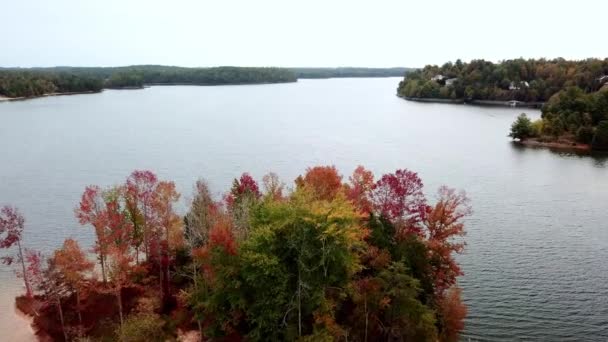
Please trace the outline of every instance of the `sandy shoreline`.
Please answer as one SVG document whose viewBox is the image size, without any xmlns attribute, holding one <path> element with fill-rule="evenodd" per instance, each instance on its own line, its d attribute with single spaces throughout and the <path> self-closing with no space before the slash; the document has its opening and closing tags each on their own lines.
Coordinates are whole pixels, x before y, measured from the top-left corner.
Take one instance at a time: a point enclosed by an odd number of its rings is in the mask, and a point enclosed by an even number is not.
<svg viewBox="0 0 608 342">
<path fill-rule="evenodd" d="M 420 98 L 408 97 L 397 94 L 397 96 L 406 100 L 416 102 L 432 103 L 453 104 L 467 105 L 486 106 L 504 107 L 519 108 L 529 108 L 536 109 L 541 108 L 544 103 L 542 102 L 534 102 L 512 101 L 481 100 L 466 100 L 462 98 L 458 99 L 427 98 Z"/>
<path fill-rule="evenodd" d="M 535 140 L 528 139 L 523 141 L 514 141 L 514 143 L 530 147 L 548 148 L 553 149 L 574 151 L 581 152 L 591 152 L 591 147 L 587 144 L 576 143 L 548 142 L 542 142 Z"/>
<path fill-rule="evenodd" d="M 71 95 L 92 94 L 99 93 L 102 91 L 85 91 L 81 92 L 72 92 L 54 93 L 50 93 L 37 96 L 25 97 L 8 97 L 0 95 L 0 102 L 19 101 L 27 100 L 32 99 L 47 97 L 60 96 Z"/>
</svg>

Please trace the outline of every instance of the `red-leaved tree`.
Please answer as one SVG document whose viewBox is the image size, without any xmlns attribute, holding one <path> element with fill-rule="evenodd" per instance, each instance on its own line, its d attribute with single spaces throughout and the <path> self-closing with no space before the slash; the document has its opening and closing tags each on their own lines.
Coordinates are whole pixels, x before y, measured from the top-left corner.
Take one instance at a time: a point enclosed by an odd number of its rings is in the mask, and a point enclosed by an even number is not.
<svg viewBox="0 0 608 342">
<path fill-rule="evenodd" d="M 453 189 L 443 186 L 438 191 L 438 200 L 436 204 L 428 207 L 424 222 L 426 229 L 426 240 L 430 253 L 431 265 L 433 265 L 433 278 L 435 282 L 434 287 L 437 295 L 442 296 L 447 289 L 456 284 L 456 278 L 463 274 L 460 268 L 454 257 L 454 253 L 462 253 L 465 243 L 457 238 L 465 235 L 463 219 L 471 214 L 472 211 L 469 200 L 464 192 L 457 192 Z"/>
<path fill-rule="evenodd" d="M 104 200 L 102 191 L 100 187 L 95 185 L 86 186 L 84 193 L 82 194 L 80 204 L 75 210 L 75 214 L 81 225 L 91 224 L 94 227 L 96 238 L 94 249 L 98 256 L 98 260 L 101 267 L 103 283 L 107 282 L 106 267 L 106 262 L 108 250 L 108 240 L 106 232 L 108 223 L 106 204 Z"/>
<path fill-rule="evenodd" d="M 127 209 L 131 214 L 131 218 L 133 222 L 134 232 L 133 244 L 136 251 L 136 261 L 139 262 L 139 251 L 143 243 L 144 252 L 148 261 L 151 256 L 150 249 L 154 227 L 153 223 L 154 219 L 152 206 L 154 198 L 154 192 L 158 181 L 157 177 L 153 172 L 145 170 L 136 170 L 127 178 L 126 185 L 126 195 Z"/>
<path fill-rule="evenodd" d="M 334 198 L 340 190 L 342 186 L 342 177 L 338 172 L 335 166 L 316 166 L 308 169 L 303 178 L 303 184 L 310 189 L 317 199 L 322 200 L 330 200 Z"/>
<path fill-rule="evenodd" d="M 421 222 L 423 221 L 427 208 L 426 200 L 422 190 L 423 184 L 417 173 L 405 169 L 389 174 L 383 175 L 381 179 L 377 181 L 372 192 L 372 200 L 375 211 L 389 219 L 397 227 L 397 239 L 409 234 L 422 234 Z"/>
<path fill-rule="evenodd" d="M 2 262 L 7 265 L 11 265 L 15 260 L 21 264 L 22 271 L 17 273 L 23 278 L 26 289 L 26 294 L 28 297 L 32 297 L 32 289 L 27 269 L 26 270 L 24 251 L 22 247 L 22 235 L 25 222 L 24 218 L 16 208 L 7 205 L 0 209 L 0 248 L 7 249 L 17 245 L 17 253 L 16 257 L 12 255 L 2 257 Z"/>
<path fill-rule="evenodd" d="M 352 176 L 349 177 L 349 183 L 346 184 L 346 191 L 347 197 L 361 213 L 368 214 L 372 211 L 371 196 L 371 192 L 374 186 L 374 177 L 373 173 L 362 166 L 358 166 L 354 171 Z"/>
</svg>

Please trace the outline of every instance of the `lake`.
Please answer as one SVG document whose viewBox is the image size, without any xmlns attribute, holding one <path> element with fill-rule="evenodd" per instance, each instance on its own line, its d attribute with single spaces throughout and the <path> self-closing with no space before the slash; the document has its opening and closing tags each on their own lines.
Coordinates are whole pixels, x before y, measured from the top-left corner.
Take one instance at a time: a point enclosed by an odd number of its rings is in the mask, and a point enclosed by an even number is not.
<svg viewBox="0 0 608 342">
<path fill-rule="evenodd" d="M 408 102 L 395 96 L 398 78 L 303 80 L 289 84 L 205 87 L 191 86 L 160 86 L 137 90 L 107 90 L 100 94 L 52 97 L 19 102 L 0 103 L 0 204 L 10 203 L 18 206 L 26 217 L 25 245 L 50 252 L 71 235 L 90 247 L 93 240 L 92 229 L 79 226 L 72 213 L 86 184 L 106 186 L 121 183 L 135 169 L 151 169 L 164 179 L 175 180 L 185 207 L 197 178 L 205 177 L 218 197 L 230 186 L 232 179 L 247 170 L 259 181 L 267 171 L 274 171 L 288 184 L 309 165 L 335 164 L 346 177 L 361 163 L 378 175 L 404 167 L 418 172 L 431 199 L 440 184 L 465 189 L 471 198 L 475 213 L 467 222 L 466 252 L 458 258 L 466 275 L 459 279 L 469 311 L 463 340 L 517 341 L 522 340 L 573 341 L 607 341 L 608 333 L 608 159 L 517 147 L 506 138 L 512 120 L 524 110 L 534 119 L 541 114 L 536 110 Z M 23 289 L 7 267 L 0 268 L 0 330 L 4 340 L 18 341 L 32 339 L 26 322 L 14 315 L 13 296 Z"/>
</svg>

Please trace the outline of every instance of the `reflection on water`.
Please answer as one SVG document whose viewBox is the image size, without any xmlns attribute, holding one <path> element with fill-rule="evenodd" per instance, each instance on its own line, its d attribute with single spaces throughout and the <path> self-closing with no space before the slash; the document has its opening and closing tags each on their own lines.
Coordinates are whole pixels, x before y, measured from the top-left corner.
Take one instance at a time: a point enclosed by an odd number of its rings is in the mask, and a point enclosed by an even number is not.
<svg viewBox="0 0 608 342">
<path fill-rule="evenodd" d="M 565 158 L 577 158 L 586 161 L 591 162 L 595 166 L 601 168 L 605 168 L 608 160 L 608 152 L 598 151 L 591 151 L 591 152 L 574 149 L 562 148 L 551 148 L 536 146 L 525 146 L 515 141 L 511 141 L 511 146 L 513 150 L 519 153 L 533 153 L 532 150 L 548 151 L 560 157 Z"/>
<path fill-rule="evenodd" d="M 267 171 L 275 171 L 287 184 L 310 165 L 333 164 L 345 173 L 362 163 L 377 175 L 403 167 L 418 171 L 430 197 L 441 184 L 466 189 L 474 205 L 474 216 L 468 220 L 467 249 L 459 258 L 466 275 L 459 280 L 469 309 L 464 340 L 488 340 L 607 341 L 608 335 L 608 234 L 606 227 L 606 204 L 608 200 L 607 156 L 586 156 L 543 149 L 525 149 L 511 144 L 506 136 L 511 123 L 522 109 L 415 103 L 405 101 L 394 96 L 399 79 L 332 79 L 328 80 L 304 80 L 291 84 L 213 87 L 153 87 L 135 91 L 106 91 L 102 94 L 59 97 L 0 104 L 2 160 L 0 167 L 0 203 L 12 203 L 20 207 L 27 218 L 25 241 L 28 246 L 49 252 L 70 236 L 89 246 L 93 240 L 93 231 L 78 226 L 72 212 L 86 184 L 106 186 L 122 182 L 133 169 L 152 169 L 162 178 L 174 180 L 186 203 L 196 179 L 204 176 L 215 191 L 228 188 L 233 178 L 246 170 L 259 180 Z M 1 308 L 12 308 L 12 294 L 19 288 L 8 271 L 0 273 Z M 0 331 L 14 331 L 16 326 L 12 310 L 0 310 Z M 526 109 L 529 116 L 536 119 L 540 112 Z"/>
</svg>

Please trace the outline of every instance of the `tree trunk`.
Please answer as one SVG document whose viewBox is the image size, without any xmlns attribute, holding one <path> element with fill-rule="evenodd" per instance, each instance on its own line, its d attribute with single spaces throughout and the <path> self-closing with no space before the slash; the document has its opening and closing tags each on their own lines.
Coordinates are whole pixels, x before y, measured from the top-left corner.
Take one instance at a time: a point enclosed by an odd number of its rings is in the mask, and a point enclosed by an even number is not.
<svg viewBox="0 0 608 342">
<path fill-rule="evenodd" d="M 99 261 L 100 259 L 100 264 L 102 272 L 102 278 L 104 285 L 107 281 L 105 269 L 105 264 L 104 260 L 105 258 L 103 252 L 100 251 L 100 256 Z"/>
<path fill-rule="evenodd" d="M 365 295 L 364 309 L 365 307 L 365 337 L 364 341 L 367 342 L 368 340 L 368 314 L 367 303 L 367 299 Z"/>
<path fill-rule="evenodd" d="M 26 289 L 26 295 L 29 299 L 30 298 L 32 297 L 32 293 L 29 281 L 27 272 L 26 271 L 25 262 L 22 251 L 20 240 L 17 240 L 19 256 L 20 261 L 21 261 L 23 276 L 24 281 Z"/>
<path fill-rule="evenodd" d="M 195 293 L 198 289 L 197 271 L 197 267 L 195 263 L 193 262 L 193 278 Z M 197 318 L 197 323 L 200 336 L 200 340 L 202 341 L 202 338 L 203 334 L 201 321 L 198 319 Z"/>
<path fill-rule="evenodd" d="M 169 232 L 168 225 L 167 223 L 166 234 L 166 242 L 167 240 L 165 255 L 166 253 L 166 276 L 165 274 L 167 284 L 168 284 L 170 279 L 169 274 L 169 253 L 170 249 L 169 238 Z"/>
<path fill-rule="evenodd" d="M 164 301 L 163 288 L 163 271 L 164 273 L 162 262 L 162 253 L 159 253 L 159 285 L 160 295 L 161 301 Z"/>
<path fill-rule="evenodd" d="M 68 341 L 68 337 L 67 333 L 65 329 L 65 326 L 63 312 L 60 299 L 57 299 L 56 306 L 58 310 L 61 325 L 63 334 L 64 335 L 64 339 L 66 342 Z"/>
<path fill-rule="evenodd" d="M 297 288 L 298 294 L 298 331 L 300 338 L 302 335 L 302 327 L 301 320 L 302 322 L 301 313 L 301 274 L 300 265 L 298 265 L 298 290 Z"/>
<path fill-rule="evenodd" d="M 78 289 L 75 293 L 76 295 L 76 306 L 79 322 L 80 328 L 82 328 L 82 318 L 80 304 L 80 297 Z"/>
<path fill-rule="evenodd" d="M 121 288 L 119 288 L 116 294 L 117 296 L 118 305 L 119 309 L 119 314 L 121 328 L 123 325 L 123 310 L 122 303 Z"/>
</svg>

